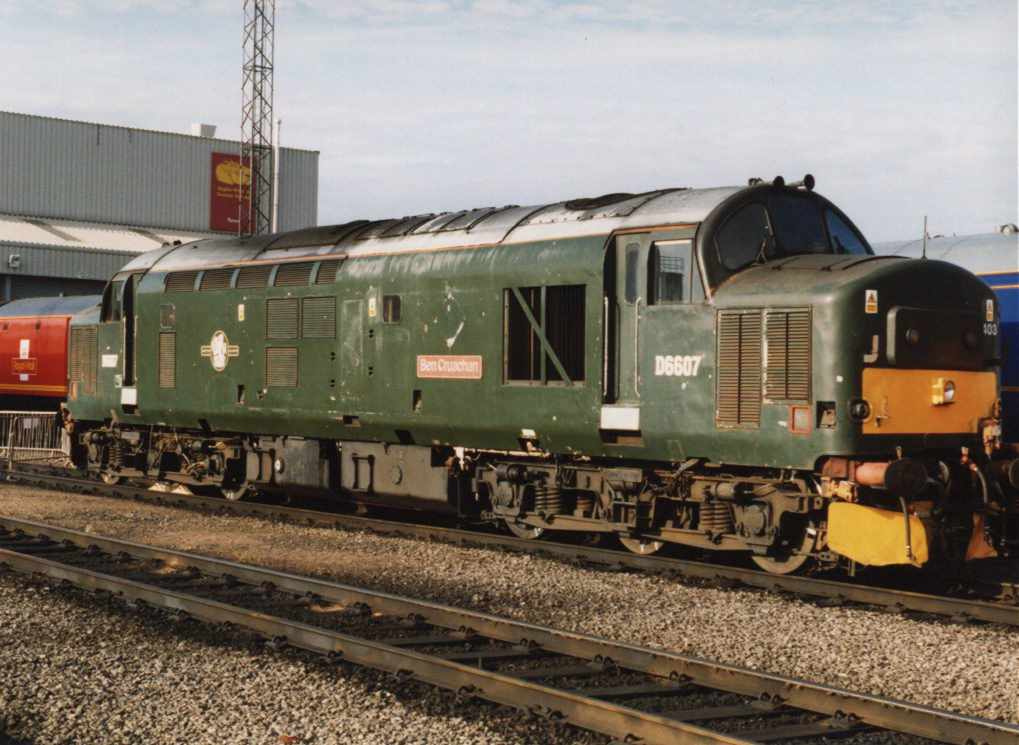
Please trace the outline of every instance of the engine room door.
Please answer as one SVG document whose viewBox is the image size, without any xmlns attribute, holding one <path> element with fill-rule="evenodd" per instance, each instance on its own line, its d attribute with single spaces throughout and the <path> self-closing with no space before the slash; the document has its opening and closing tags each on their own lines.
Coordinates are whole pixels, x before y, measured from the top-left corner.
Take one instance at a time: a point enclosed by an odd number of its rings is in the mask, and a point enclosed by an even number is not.
<svg viewBox="0 0 1019 745">
<path fill-rule="evenodd" d="M 377 309 L 370 296 L 367 303 L 365 299 L 346 299 L 342 301 L 341 314 L 339 373 L 339 402 L 353 413 L 363 409 L 370 393 L 370 382 L 373 375 L 375 336 L 374 314 Z"/>
</svg>

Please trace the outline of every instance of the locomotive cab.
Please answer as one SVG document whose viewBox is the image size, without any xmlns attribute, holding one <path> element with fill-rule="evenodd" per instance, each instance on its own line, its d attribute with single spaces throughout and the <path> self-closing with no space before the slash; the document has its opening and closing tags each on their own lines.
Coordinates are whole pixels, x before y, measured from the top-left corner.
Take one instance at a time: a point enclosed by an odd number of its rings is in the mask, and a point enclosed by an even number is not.
<svg viewBox="0 0 1019 745">
<path fill-rule="evenodd" d="M 791 545 L 803 546 L 798 533 L 817 531 L 815 545 L 864 564 L 926 563 L 935 538 L 971 559 L 995 554 L 983 518 L 970 520 L 975 502 L 994 503 L 993 478 L 982 474 L 993 457 L 1001 457 L 997 373 L 1000 362 L 995 301 L 987 288 L 969 273 L 942 262 L 876 258 L 860 232 L 834 205 L 815 194 L 773 186 L 750 189 L 720 206 L 698 231 L 698 255 L 716 311 L 716 427 L 721 433 L 716 449 L 733 465 L 752 462 L 813 472 L 812 490 L 831 501 L 823 522 L 783 514 L 785 498 L 766 500 L 758 511 L 757 523 L 781 536 L 783 518 L 792 518 Z M 1002 508 L 1010 500 L 998 489 Z M 766 551 L 776 554 L 774 541 Z"/>
</svg>

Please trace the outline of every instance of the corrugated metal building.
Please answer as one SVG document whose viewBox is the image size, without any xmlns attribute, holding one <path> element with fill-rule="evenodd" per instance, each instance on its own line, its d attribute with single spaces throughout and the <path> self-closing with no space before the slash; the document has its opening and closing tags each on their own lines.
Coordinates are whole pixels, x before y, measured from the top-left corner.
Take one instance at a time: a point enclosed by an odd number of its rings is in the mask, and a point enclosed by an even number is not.
<svg viewBox="0 0 1019 745">
<path fill-rule="evenodd" d="M 92 293 L 99 291 L 107 278 L 134 255 L 155 248 L 165 242 L 186 241 L 236 230 L 236 219 L 224 221 L 224 210 L 236 215 L 239 144 L 235 141 L 4 112 L 0 113 L 0 300 L 41 295 Z M 280 152 L 278 229 L 293 229 L 317 224 L 318 152 L 283 147 Z"/>
</svg>

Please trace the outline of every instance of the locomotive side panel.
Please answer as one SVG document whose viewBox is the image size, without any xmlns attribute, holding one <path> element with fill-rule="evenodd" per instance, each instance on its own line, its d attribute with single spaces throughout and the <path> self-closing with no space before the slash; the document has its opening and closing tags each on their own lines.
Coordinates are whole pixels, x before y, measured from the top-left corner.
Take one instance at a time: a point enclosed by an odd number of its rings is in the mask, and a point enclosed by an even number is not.
<svg viewBox="0 0 1019 745">
<path fill-rule="evenodd" d="M 415 256 L 366 258 L 344 262 L 333 283 L 279 284 L 287 264 L 274 265 L 261 287 L 236 287 L 242 281 L 234 275 L 213 287 L 206 277 L 216 270 L 147 275 L 138 287 L 136 340 L 138 376 L 136 404 L 124 403 L 123 317 L 100 324 L 99 336 L 103 365 L 94 397 L 102 410 L 113 410 L 123 423 L 235 432 L 458 445 L 465 442 L 488 448 L 519 449 L 523 440 L 546 449 L 596 450 L 601 371 L 601 240 L 553 241 L 519 249 L 507 268 L 507 252 L 494 249 Z M 523 332 L 540 355 L 537 329 L 548 323 L 551 344 L 580 350 L 581 358 L 568 360 L 574 379 L 563 381 L 548 353 L 533 366 L 534 379 L 514 380 L 508 367 L 508 304 L 515 301 L 517 289 L 546 304 Z"/>
<path fill-rule="evenodd" d="M 602 239 L 552 241 L 519 247 L 510 252 L 499 248 L 348 260 L 337 286 L 344 310 L 340 363 L 349 370 L 341 376 L 341 400 L 346 418 L 356 417 L 346 431 L 346 437 L 515 450 L 528 446 L 567 451 L 597 447 L 597 426 L 601 382 Z M 559 365 L 567 365 L 567 383 L 542 345 L 540 330 L 556 352 Z M 519 298 L 526 300 L 531 317 L 529 320 L 519 304 Z M 558 359 L 562 349 L 580 358 Z"/>
</svg>

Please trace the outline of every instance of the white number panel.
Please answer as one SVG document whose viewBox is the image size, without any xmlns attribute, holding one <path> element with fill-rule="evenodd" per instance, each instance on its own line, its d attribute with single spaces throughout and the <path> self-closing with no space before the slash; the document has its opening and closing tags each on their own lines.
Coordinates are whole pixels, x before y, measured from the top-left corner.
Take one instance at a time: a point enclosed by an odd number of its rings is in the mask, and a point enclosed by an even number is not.
<svg viewBox="0 0 1019 745">
<path fill-rule="evenodd" d="M 658 376 L 691 377 L 697 376 L 704 354 L 699 355 L 655 355 L 654 375 Z"/>
</svg>

